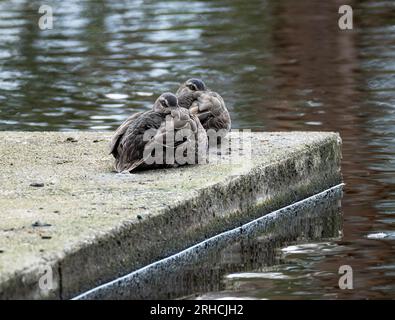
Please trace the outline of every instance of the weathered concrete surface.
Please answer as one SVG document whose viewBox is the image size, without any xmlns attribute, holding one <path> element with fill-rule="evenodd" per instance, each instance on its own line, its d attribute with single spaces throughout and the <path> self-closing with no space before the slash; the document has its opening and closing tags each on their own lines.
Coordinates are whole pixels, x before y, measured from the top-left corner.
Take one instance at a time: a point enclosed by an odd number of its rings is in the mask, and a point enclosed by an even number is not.
<svg viewBox="0 0 395 320">
<path fill-rule="evenodd" d="M 340 165 L 341 153 L 339 136 L 334 133 L 313 132 L 245 134 L 243 140 L 251 136 L 254 150 L 251 159 L 245 158 L 242 164 L 216 163 L 165 170 L 148 171 L 124 176 L 112 172 L 112 159 L 107 153 L 109 133 L 90 132 L 57 133 L 53 132 L 0 132 L 0 298 L 68 298 L 176 252 L 217 233 L 239 225 L 259 216 L 319 192 L 341 182 Z M 46 266 L 50 266 L 53 272 L 55 289 L 49 292 L 41 291 L 38 284 Z"/>
</svg>

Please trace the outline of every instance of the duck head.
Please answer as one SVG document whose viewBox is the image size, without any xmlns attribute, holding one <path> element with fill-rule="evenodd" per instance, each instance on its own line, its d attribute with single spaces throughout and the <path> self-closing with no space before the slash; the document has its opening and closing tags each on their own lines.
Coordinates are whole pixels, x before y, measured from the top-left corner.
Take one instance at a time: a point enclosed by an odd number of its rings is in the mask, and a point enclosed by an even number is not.
<svg viewBox="0 0 395 320">
<path fill-rule="evenodd" d="M 153 111 L 161 113 L 169 114 L 170 113 L 178 108 L 178 100 L 176 96 L 173 94 L 168 92 L 160 95 L 158 99 L 155 102 L 153 106 Z"/>
<path fill-rule="evenodd" d="M 192 78 L 188 80 L 180 86 L 176 93 L 178 95 L 199 91 L 206 91 L 207 89 L 206 85 L 205 84 L 201 79 L 196 78 Z"/>
</svg>

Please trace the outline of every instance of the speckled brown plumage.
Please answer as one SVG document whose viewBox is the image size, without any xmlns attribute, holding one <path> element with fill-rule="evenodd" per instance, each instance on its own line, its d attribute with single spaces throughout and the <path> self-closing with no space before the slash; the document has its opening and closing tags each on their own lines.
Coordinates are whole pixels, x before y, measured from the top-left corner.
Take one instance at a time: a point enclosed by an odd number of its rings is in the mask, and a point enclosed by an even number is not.
<svg viewBox="0 0 395 320">
<path fill-rule="evenodd" d="M 205 131 L 196 115 L 190 114 L 189 110 L 180 107 L 176 98 L 174 95 L 168 93 L 161 96 L 155 103 L 152 110 L 133 115 L 126 120 L 116 131 L 112 139 L 110 147 L 110 152 L 115 158 L 115 168 L 117 172 L 130 172 L 137 169 L 155 168 L 162 167 L 173 167 L 185 163 L 166 163 L 166 149 L 170 148 L 170 152 L 174 153 L 179 147 L 187 149 L 192 147 L 195 151 L 194 159 L 201 157 L 205 158 L 207 150 L 207 136 Z M 163 154 L 162 163 L 147 163 L 148 158 L 144 158 L 144 150 L 155 146 L 155 150 L 162 150 Z M 176 140 L 177 133 L 182 130 L 193 137 L 187 136 L 180 141 Z M 144 139 L 144 135 L 148 130 L 152 130 L 150 139 Z M 162 105 L 162 96 L 166 98 L 165 106 Z M 171 130 L 174 134 L 169 134 Z"/>
<path fill-rule="evenodd" d="M 179 100 L 179 104 L 188 109 L 193 113 L 197 115 L 203 127 L 207 130 L 212 129 L 216 131 L 221 131 L 223 137 L 231 128 L 231 119 L 223 98 L 217 93 L 207 88 L 202 80 L 198 79 L 189 79 L 179 87 L 176 94 Z"/>
</svg>

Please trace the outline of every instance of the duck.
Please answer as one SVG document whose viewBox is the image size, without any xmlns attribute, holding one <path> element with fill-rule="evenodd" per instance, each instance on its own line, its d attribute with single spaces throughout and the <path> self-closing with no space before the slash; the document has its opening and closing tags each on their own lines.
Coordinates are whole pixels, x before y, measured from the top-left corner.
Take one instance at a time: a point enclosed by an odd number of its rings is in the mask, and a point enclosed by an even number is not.
<svg viewBox="0 0 395 320">
<path fill-rule="evenodd" d="M 195 78 L 191 78 L 181 84 L 176 93 L 180 106 L 189 109 L 192 114 L 196 114 L 201 122 L 206 131 L 210 129 L 215 130 L 219 137 L 225 137 L 231 128 L 231 118 L 223 99 L 217 92 L 211 91 L 201 79 Z"/>
<path fill-rule="evenodd" d="M 207 155 L 208 141 L 206 132 L 196 114 L 192 114 L 188 109 L 180 107 L 177 96 L 167 91 L 160 95 L 155 102 L 150 110 L 133 114 L 122 123 L 113 135 L 110 144 L 110 153 L 115 159 L 114 169 L 120 173 L 126 173 L 142 169 L 175 167 L 186 164 L 207 163 Z M 170 161 L 167 159 L 169 153 L 171 155 Z M 157 152 L 159 150 L 164 153 Z"/>
</svg>

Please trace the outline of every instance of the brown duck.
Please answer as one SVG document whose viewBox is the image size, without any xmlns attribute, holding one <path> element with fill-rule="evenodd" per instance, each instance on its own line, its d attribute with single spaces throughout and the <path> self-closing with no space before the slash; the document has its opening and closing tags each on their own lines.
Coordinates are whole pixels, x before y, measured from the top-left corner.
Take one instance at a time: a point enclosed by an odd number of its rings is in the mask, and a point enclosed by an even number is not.
<svg viewBox="0 0 395 320">
<path fill-rule="evenodd" d="M 190 110 L 192 114 L 196 114 L 206 130 L 213 129 L 218 132 L 220 131 L 224 134 L 220 135 L 224 137 L 231 128 L 231 119 L 223 98 L 217 93 L 207 88 L 204 82 L 200 79 L 193 78 L 188 80 L 180 86 L 176 93 L 179 101 L 179 105 Z"/>
<path fill-rule="evenodd" d="M 207 135 L 197 116 L 192 114 L 186 109 L 180 107 L 176 96 L 171 93 L 163 93 L 156 101 L 151 110 L 144 112 L 140 112 L 132 115 L 117 129 L 112 138 L 110 146 L 110 152 L 115 158 L 115 170 L 118 172 L 130 172 L 137 169 L 141 169 L 165 167 L 174 167 L 188 163 L 205 162 L 207 149 Z M 155 152 L 159 146 L 164 153 L 160 157 L 162 161 L 152 161 L 155 156 Z M 169 163 L 166 154 L 168 148 L 173 155 L 175 160 Z M 144 150 L 155 150 L 154 153 L 147 155 Z M 177 154 L 188 155 L 183 159 L 177 158 Z M 148 140 L 144 135 L 150 130 L 151 134 Z"/>
</svg>

